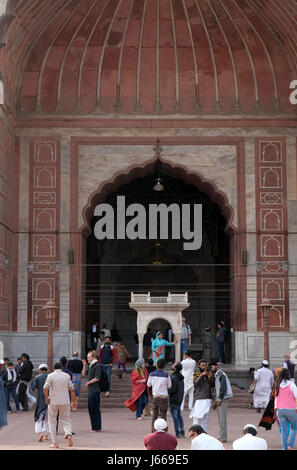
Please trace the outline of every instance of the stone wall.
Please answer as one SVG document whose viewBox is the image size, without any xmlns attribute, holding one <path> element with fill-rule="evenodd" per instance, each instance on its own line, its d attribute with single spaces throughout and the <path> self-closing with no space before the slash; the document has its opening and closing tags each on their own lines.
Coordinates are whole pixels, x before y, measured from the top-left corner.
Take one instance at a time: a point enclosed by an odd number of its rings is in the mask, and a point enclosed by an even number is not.
<svg viewBox="0 0 297 470">
<path fill-rule="evenodd" d="M 15 240 L 14 236 L 15 224 L 15 210 L 17 202 L 17 190 L 16 181 L 14 177 L 16 169 L 14 137 L 14 133 L 4 112 L 0 112 L 0 117 L 0 330 L 11 330 L 13 327 L 12 311 L 16 306 L 14 300 L 13 292 L 16 287 L 13 278 L 15 270 L 13 265 L 16 260 L 16 251 L 14 246 Z"/>
<path fill-rule="evenodd" d="M 286 193 L 287 229 L 284 234 L 287 238 L 289 269 L 283 276 L 287 276 L 288 284 L 284 300 L 288 308 L 285 329 L 279 328 L 271 336 L 272 359 L 279 362 L 288 347 L 297 327 L 296 282 L 297 265 L 296 252 L 296 231 L 297 209 L 296 186 L 296 138 L 294 129 L 277 127 L 253 128 L 165 128 L 151 129 L 123 128 L 54 128 L 18 128 L 17 133 L 20 140 L 20 188 L 19 201 L 20 207 L 19 222 L 20 226 L 19 245 L 18 324 L 18 332 L 27 332 L 28 271 L 24 268 L 30 260 L 28 245 L 30 194 L 30 147 L 34 141 L 41 145 L 50 140 L 60 141 L 60 162 L 57 168 L 60 173 L 59 189 L 60 193 L 58 228 L 59 242 L 56 259 L 61 265 L 56 286 L 59 290 L 60 322 L 57 334 L 63 333 L 70 338 L 74 333 L 78 350 L 84 335 L 84 324 L 71 328 L 72 305 L 81 310 L 78 275 L 73 276 L 73 267 L 68 265 L 68 250 L 73 247 L 73 236 L 79 237 L 79 231 L 85 222 L 83 214 L 93 194 L 108 181 L 112 181 L 115 175 L 128 173 L 134 166 L 144 166 L 154 160 L 154 141 L 159 137 L 163 148 L 161 159 L 172 167 L 179 165 L 213 183 L 225 196 L 233 211 L 232 225 L 237 229 L 240 216 L 245 222 L 246 247 L 248 254 L 248 265 L 242 272 L 246 273 L 246 293 L 247 327 L 235 328 L 233 346 L 235 363 L 244 365 L 250 362 L 261 362 L 263 353 L 261 348 L 263 334 L 259 329 L 259 305 L 262 294 L 256 263 L 258 259 L 257 244 L 257 209 L 257 173 L 255 148 L 259 142 L 281 141 L 285 143 L 286 151 L 283 170 L 286 182 Z M 243 150 L 239 161 L 237 149 L 232 139 L 243 141 Z M 238 212 L 238 206 L 243 197 L 245 207 Z M 81 248 L 76 254 L 78 263 L 82 255 Z M 73 173 L 75 158 L 78 172 Z M 127 139 L 118 145 L 116 139 Z M 283 264 L 286 259 L 282 257 L 279 261 Z M 72 195 L 77 197 L 77 206 Z M 75 231 L 73 221 L 77 222 Z M 73 278 L 77 284 L 72 284 Z"/>
</svg>

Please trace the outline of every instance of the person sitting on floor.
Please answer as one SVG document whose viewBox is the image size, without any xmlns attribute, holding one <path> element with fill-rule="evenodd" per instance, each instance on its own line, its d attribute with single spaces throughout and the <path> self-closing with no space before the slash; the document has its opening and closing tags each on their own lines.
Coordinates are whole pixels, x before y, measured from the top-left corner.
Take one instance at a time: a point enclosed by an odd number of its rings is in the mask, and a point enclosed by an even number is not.
<svg viewBox="0 0 297 470">
<path fill-rule="evenodd" d="M 242 432 L 244 436 L 238 439 L 233 442 L 233 450 L 267 450 L 267 444 L 266 440 L 261 438 L 257 437 L 257 427 L 252 424 L 248 424 L 243 428 Z"/>
<path fill-rule="evenodd" d="M 147 450 L 173 450 L 177 449 L 178 442 L 176 438 L 168 432 L 168 427 L 167 423 L 164 419 L 160 418 L 154 421 L 153 429 L 153 433 L 148 434 L 144 438 L 144 444 Z"/>
<path fill-rule="evenodd" d="M 221 442 L 217 439 L 207 434 L 204 430 L 200 425 L 193 425 L 189 430 L 189 436 L 192 441 L 191 446 L 191 450 L 225 450 Z"/>
</svg>

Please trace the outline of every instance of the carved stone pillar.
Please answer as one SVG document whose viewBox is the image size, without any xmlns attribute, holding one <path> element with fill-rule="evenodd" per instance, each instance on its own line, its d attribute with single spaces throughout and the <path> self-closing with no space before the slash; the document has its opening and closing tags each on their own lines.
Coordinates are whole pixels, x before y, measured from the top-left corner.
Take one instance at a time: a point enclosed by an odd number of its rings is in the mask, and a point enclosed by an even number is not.
<svg viewBox="0 0 297 470">
<path fill-rule="evenodd" d="M 143 339 L 144 335 L 143 331 L 141 334 L 139 331 L 138 335 L 139 345 L 138 355 L 138 359 L 143 358 Z"/>
</svg>

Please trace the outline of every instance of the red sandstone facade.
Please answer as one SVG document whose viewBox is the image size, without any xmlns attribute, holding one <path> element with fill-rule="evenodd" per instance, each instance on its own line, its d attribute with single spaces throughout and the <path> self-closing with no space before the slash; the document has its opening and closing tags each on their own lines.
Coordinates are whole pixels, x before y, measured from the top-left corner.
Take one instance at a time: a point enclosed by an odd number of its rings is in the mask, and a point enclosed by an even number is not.
<svg viewBox="0 0 297 470">
<path fill-rule="evenodd" d="M 8 1 L 0 19 L 0 70 L 5 92 L 4 103 L 0 108 L 0 324 L 0 338 L 9 356 L 14 356 L 13 337 L 27 344 L 47 328 L 43 308 L 48 300 L 54 300 L 61 310 L 56 323 L 57 338 L 67 338 L 67 350 L 82 348 L 85 325 L 84 299 L 82 293 L 88 226 L 94 206 L 122 184 L 151 172 L 155 159 L 153 148 L 158 138 L 165 149 L 162 160 L 168 173 L 196 185 L 217 203 L 226 219 L 230 248 L 232 302 L 231 325 L 234 330 L 234 359 L 238 364 L 261 360 L 261 332 L 263 328 L 260 305 L 265 296 L 272 304 L 270 330 L 275 333 L 273 359 L 278 360 L 286 350 L 297 329 L 297 307 L 295 295 L 297 268 L 296 244 L 297 196 L 296 144 L 297 106 L 290 103 L 290 82 L 297 78 L 297 12 L 295 1 L 209 0 L 62 0 Z M 216 170 L 207 167 L 207 158 L 195 158 L 204 149 L 216 163 Z M 97 182 L 83 183 L 92 173 L 92 161 L 99 167 Z M 75 264 L 67 266 L 67 252 L 74 250 Z M 248 265 L 241 263 L 244 251 L 249 253 Z M 42 358 L 42 347 L 35 345 L 36 357 Z M 97 155 L 107 148 L 105 164 Z M 190 158 L 174 158 L 184 151 Z M 230 180 L 217 177 L 230 172 Z M 132 157 L 121 157 L 126 148 Z M 143 159 L 136 157 L 144 148 Z"/>
</svg>

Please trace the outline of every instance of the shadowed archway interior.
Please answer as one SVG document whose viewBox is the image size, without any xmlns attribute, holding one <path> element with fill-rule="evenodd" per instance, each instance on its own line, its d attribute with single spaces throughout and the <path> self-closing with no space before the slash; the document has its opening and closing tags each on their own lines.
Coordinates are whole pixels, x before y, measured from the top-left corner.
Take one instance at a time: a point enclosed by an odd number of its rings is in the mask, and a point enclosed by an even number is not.
<svg viewBox="0 0 297 470">
<path fill-rule="evenodd" d="M 211 326 L 213 334 L 213 352 L 215 356 L 215 329 L 216 321 L 223 320 L 228 324 L 230 320 L 230 307 L 229 252 L 229 239 L 225 231 L 227 221 L 222 215 L 219 206 L 212 202 L 207 194 L 200 191 L 194 185 L 186 184 L 183 180 L 161 173 L 161 177 L 164 191 L 155 192 L 156 172 L 143 178 L 138 178 L 130 183 L 120 186 L 116 192 L 108 195 L 104 202 L 109 203 L 116 211 L 117 195 L 125 196 L 126 206 L 133 203 L 141 203 L 149 211 L 149 204 L 182 204 L 202 204 L 202 247 L 197 251 L 188 251 L 183 249 L 183 241 L 170 238 L 170 229 L 168 239 L 122 240 L 98 240 L 94 235 L 94 226 L 99 217 L 93 217 L 90 222 L 92 231 L 87 240 L 87 265 L 85 289 L 87 331 L 94 320 L 99 321 L 101 326 L 105 322 L 110 327 L 115 324 L 120 332 L 121 336 L 131 353 L 135 353 L 136 313 L 129 309 L 131 291 L 141 293 L 150 292 L 152 296 L 167 296 L 168 292 L 175 293 L 188 292 L 190 308 L 184 312 L 193 330 L 193 342 L 203 344 L 203 331 L 206 326 Z"/>
</svg>

